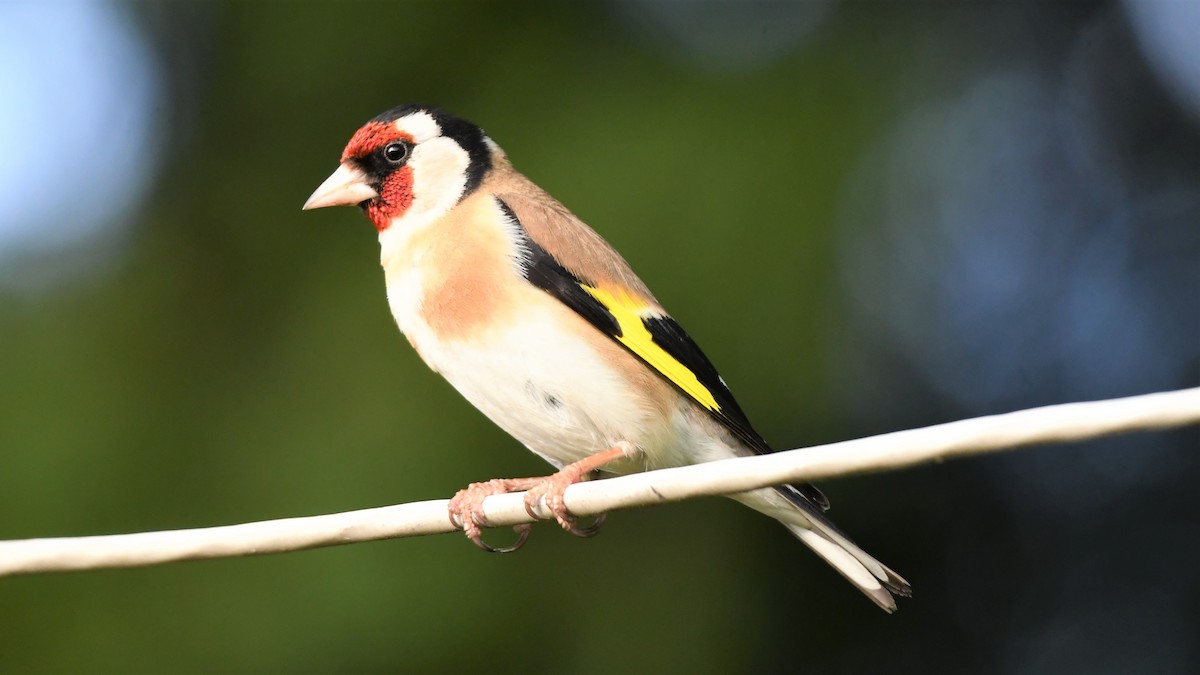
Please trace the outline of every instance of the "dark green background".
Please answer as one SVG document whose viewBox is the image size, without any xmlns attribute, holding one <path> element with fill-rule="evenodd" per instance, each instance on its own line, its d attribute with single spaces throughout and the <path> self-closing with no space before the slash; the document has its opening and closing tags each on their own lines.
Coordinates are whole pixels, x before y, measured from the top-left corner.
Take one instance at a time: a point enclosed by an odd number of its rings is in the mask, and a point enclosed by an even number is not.
<svg viewBox="0 0 1200 675">
<path fill-rule="evenodd" d="M 848 368 L 862 334 L 841 281 L 835 227 L 848 176 L 872 143 L 904 110 L 952 93 L 993 63 L 1055 59 L 1054 38 L 1114 9 L 1104 4 L 1052 8 L 991 3 L 964 10 L 948 3 L 835 5 L 809 40 L 755 67 L 723 68 L 699 63 L 638 18 L 636 4 L 430 3 L 137 4 L 125 6 L 165 57 L 170 110 L 163 167 L 132 228 L 127 255 L 88 280 L 38 295 L 0 293 L 0 538 L 16 538 L 185 528 L 339 511 L 448 496 L 471 480 L 542 473 L 548 468 L 493 426 L 418 361 L 388 315 L 372 226 L 351 208 L 301 214 L 299 206 L 334 167 L 345 140 L 369 116 L 404 101 L 433 102 L 481 124 L 522 170 L 615 244 L 716 363 L 765 437 L 782 448 L 808 445 L 985 413 L 932 392 L 918 366 L 880 350 L 878 370 Z M 1159 596 L 1190 606 L 1169 621 L 1185 637 L 1200 628 L 1197 547 L 1172 535 L 1130 547 L 1123 538 L 1152 518 L 1194 519 L 1190 459 L 1115 517 L 1094 509 L 1046 523 L 1039 510 L 1007 510 L 988 472 L 1003 468 L 1016 476 L 1044 470 L 1021 459 L 1042 452 L 1078 458 L 1087 448 L 1059 448 L 825 483 L 839 525 L 912 582 L 917 595 L 893 617 L 880 612 L 773 522 L 718 498 L 613 514 L 600 537 L 582 542 L 544 524 L 517 556 L 484 556 L 458 535 L 402 540 L 267 557 L 0 579 L 0 670 L 7 672 L 881 672 L 1093 672 L 1097 661 L 1121 672 L 1186 670 L 1200 665 L 1195 646 L 1164 653 L 1132 614 L 1073 624 L 1131 586 L 1152 616 Z M 1064 400 L 1052 387 L 1018 395 L 1007 408 Z M 1194 360 L 1178 366 L 1157 388 L 1196 383 Z M 1108 566 L 1104 559 L 1170 557 L 1170 565 Z M 1195 449 L 1196 434 L 1168 435 L 1179 454 Z M 880 395 L 905 405 L 870 413 Z M 1139 446 L 1115 441 L 1117 459 Z"/>
</svg>

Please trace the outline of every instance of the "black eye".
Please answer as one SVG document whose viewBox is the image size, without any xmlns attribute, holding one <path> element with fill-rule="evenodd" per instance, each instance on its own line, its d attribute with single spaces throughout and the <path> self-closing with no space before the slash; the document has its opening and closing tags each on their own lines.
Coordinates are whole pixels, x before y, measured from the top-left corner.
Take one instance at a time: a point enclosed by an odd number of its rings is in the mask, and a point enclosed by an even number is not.
<svg viewBox="0 0 1200 675">
<path fill-rule="evenodd" d="M 395 142 L 387 145 L 383 150 L 383 156 L 389 162 L 397 164 L 402 162 L 407 158 L 409 151 L 409 147 L 405 143 L 399 142 Z"/>
</svg>

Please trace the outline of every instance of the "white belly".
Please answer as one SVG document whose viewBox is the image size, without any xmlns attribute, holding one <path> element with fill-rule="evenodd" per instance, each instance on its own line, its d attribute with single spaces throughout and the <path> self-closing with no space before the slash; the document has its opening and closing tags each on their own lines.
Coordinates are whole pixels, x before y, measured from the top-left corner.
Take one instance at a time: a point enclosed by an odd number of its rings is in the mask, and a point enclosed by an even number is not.
<svg viewBox="0 0 1200 675">
<path fill-rule="evenodd" d="M 507 326 L 491 329 L 488 334 L 460 340 L 438 339 L 418 314 L 419 300 L 403 290 L 415 286 L 392 279 L 389 284 L 389 300 L 400 328 L 412 342 L 425 362 L 454 386 L 470 402 L 506 432 L 558 467 L 611 447 L 622 439 L 647 452 L 663 445 L 670 423 L 624 379 L 620 372 L 604 363 L 578 336 L 564 332 L 552 317 L 557 302 L 533 288 L 537 301 Z M 623 470 L 639 470 L 641 465 L 629 465 Z"/>
</svg>

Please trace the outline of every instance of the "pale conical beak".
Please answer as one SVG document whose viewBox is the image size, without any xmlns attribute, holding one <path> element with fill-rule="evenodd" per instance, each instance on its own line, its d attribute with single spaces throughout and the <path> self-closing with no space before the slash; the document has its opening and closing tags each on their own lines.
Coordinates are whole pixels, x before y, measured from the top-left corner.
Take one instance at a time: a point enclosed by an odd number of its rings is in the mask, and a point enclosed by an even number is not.
<svg viewBox="0 0 1200 675">
<path fill-rule="evenodd" d="M 362 170 L 350 163 L 344 163 L 315 190 L 302 207 L 303 210 L 342 205 L 353 205 L 379 197 L 377 191 L 370 186 L 368 177 Z"/>
</svg>

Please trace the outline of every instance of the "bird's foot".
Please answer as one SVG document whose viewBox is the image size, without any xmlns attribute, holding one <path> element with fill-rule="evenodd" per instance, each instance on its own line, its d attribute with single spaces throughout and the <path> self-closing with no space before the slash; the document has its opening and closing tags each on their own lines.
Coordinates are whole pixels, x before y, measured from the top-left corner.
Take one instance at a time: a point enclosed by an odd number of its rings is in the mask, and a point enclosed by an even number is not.
<svg viewBox="0 0 1200 675">
<path fill-rule="evenodd" d="M 565 491 L 570 485 L 586 480 L 593 471 L 615 460 L 631 455 L 633 451 L 632 446 L 625 442 L 621 442 L 612 448 L 567 465 L 555 473 L 542 479 L 536 484 L 529 488 L 524 499 L 526 510 L 532 517 L 539 518 L 538 507 L 543 502 L 556 521 L 568 532 L 579 537 L 590 537 L 597 534 L 605 519 L 605 514 L 598 514 L 590 525 L 581 528 L 576 525 L 577 519 L 570 513 L 565 504 Z"/>
<path fill-rule="evenodd" d="M 590 525 L 583 527 L 577 526 L 577 519 L 565 506 L 564 494 L 567 487 L 573 484 L 587 479 L 588 472 L 578 473 L 565 469 L 550 476 L 545 477 L 540 483 L 527 491 L 525 498 L 526 511 L 534 518 L 541 518 L 538 512 L 540 504 L 544 502 L 546 508 L 557 522 L 569 533 L 584 538 L 596 535 L 605 519 L 605 514 L 598 514 Z"/>
<path fill-rule="evenodd" d="M 482 507 L 484 500 L 489 496 L 530 489 L 538 484 L 542 479 L 536 478 L 524 478 L 522 479 L 495 479 L 483 482 L 469 484 L 467 488 L 458 491 L 450 501 L 448 509 L 451 523 L 456 527 L 461 527 L 469 539 L 478 547 L 488 552 L 497 553 L 510 553 L 519 550 L 527 541 L 531 527 L 528 523 L 513 526 L 518 535 L 517 542 L 505 547 L 495 547 L 482 540 L 482 528 L 490 527 Z"/>
<path fill-rule="evenodd" d="M 592 523 L 584 527 L 576 527 L 576 519 L 566 508 L 564 497 L 566 488 L 585 479 L 595 470 L 619 458 L 630 456 L 635 452 L 631 445 L 623 441 L 612 448 L 567 465 L 553 475 L 537 478 L 497 479 L 472 484 L 455 494 L 448 506 L 450 522 L 461 529 L 476 546 L 488 552 L 507 553 L 521 549 L 529 536 L 530 524 L 521 524 L 513 527 L 519 536 L 515 544 L 500 548 L 492 546 L 482 540 L 482 529 L 490 526 L 483 510 L 483 501 L 490 496 L 526 490 L 525 503 L 526 510 L 533 518 L 540 519 L 539 507 L 544 502 L 547 509 L 565 530 L 579 537 L 595 536 L 605 519 L 605 514 L 598 514 Z"/>
</svg>

